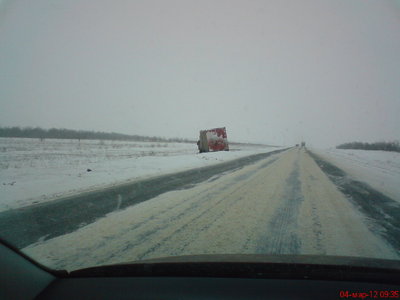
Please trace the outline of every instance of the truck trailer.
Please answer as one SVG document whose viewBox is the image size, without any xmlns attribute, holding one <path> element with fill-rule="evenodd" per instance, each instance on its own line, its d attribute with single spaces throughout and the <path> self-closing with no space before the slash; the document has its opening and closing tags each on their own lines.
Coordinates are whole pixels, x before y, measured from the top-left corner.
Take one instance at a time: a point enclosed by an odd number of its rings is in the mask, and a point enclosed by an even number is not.
<svg viewBox="0 0 400 300">
<path fill-rule="evenodd" d="M 221 128 L 217 128 L 206 130 L 201 130 L 199 139 L 197 143 L 198 147 L 200 153 L 204 152 L 217 151 L 228 151 L 229 147 L 227 137 L 226 130 L 225 126 Z"/>
</svg>

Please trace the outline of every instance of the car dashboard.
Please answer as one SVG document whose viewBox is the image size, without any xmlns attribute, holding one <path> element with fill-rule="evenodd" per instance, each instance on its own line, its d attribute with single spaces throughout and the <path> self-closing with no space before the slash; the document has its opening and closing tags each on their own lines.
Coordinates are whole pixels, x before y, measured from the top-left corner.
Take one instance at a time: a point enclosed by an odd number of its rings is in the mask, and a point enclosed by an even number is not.
<svg viewBox="0 0 400 300">
<path fill-rule="evenodd" d="M 70 272 L 49 270 L 33 261 L 13 247 L 3 242 L 0 248 L 0 260 L 1 274 L 0 299 L 178 299 L 369 299 L 393 299 L 400 298 L 400 274 L 399 261 L 369 260 L 358 258 L 345 257 L 341 258 L 316 256 L 266 255 L 203 255 L 165 258 L 132 263 L 89 268 Z M 341 263 L 335 265 L 331 262 L 339 259 Z"/>
</svg>

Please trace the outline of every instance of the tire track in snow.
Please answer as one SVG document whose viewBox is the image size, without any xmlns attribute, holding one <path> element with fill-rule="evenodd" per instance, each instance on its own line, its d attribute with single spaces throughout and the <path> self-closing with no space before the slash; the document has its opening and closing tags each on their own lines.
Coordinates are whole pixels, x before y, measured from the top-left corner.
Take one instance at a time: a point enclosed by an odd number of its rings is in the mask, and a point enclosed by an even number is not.
<svg viewBox="0 0 400 300">
<path fill-rule="evenodd" d="M 316 250 L 320 252 L 321 254 L 325 254 L 325 252 L 324 248 L 322 244 L 322 228 L 320 219 L 317 212 L 317 208 L 315 204 L 316 203 L 312 203 L 311 210 L 312 225 L 312 229 L 316 243 L 316 247 L 315 245 Z"/>
<path fill-rule="evenodd" d="M 144 259 L 150 254 L 156 251 L 160 248 L 174 236 L 181 233 L 189 228 L 189 226 L 198 221 L 206 216 L 208 221 L 203 223 L 205 225 L 194 230 L 190 230 L 191 234 L 189 239 L 185 239 L 185 243 L 178 246 L 178 244 L 174 250 L 176 256 L 184 251 L 187 246 L 191 244 L 192 241 L 196 239 L 197 234 L 210 228 L 218 219 L 223 217 L 227 212 L 223 210 L 218 213 L 215 213 L 217 206 L 224 206 L 224 202 L 229 198 L 223 198 L 211 207 L 201 213 L 182 225 L 166 237 L 159 241 L 157 241 L 156 245 L 150 248 L 141 254 L 137 255 L 138 260 Z M 235 203 L 241 200 L 241 198 L 236 198 Z M 233 192 L 231 195 L 235 194 Z"/>
<path fill-rule="evenodd" d="M 128 242 L 126 246 L 119 251 L 122 253 L 133 250 L 136 247 L 143 245 L 150 245 L 147 249 L 141 253 L 134 253 L 137 260 L 145 259 L 150 254 L 161 248 L 174 237 L 177 236 L 190 228 L 190 235 L 182 241 L 183 243 L 174 247 L 174 255 L 178 255 L 185 251 L 186 247 L 192 243 L 197 238 L 198 234 L 209 229 L 218 220 L 222 218 L 227 213 L 226 208 L 231 207 L 244 199 L 240 197 L 235 197 L 235 194 L 242 189 L 240 182 L 248 179 L 267 166 L 275 162 L 278 158 L 273 158 L 254 169 L 243 174 L 233 177 L 232 182 L 238 185 L 233 191 L 221 198 L 219 195 L 233 183 L 228 183 L 223 186 L 219 184 L 214 185 L 215 189 L 211 188 L 212 192 L 202 195 L 195 199 L 187 199 L 158 213 L 164 215 L 168 212 L 173 214 L 170 218 L 165 218 L 164 222 L 155 227 L 150 224 L 158 217 L 154 216 L 124 231 L 134 234 L 134 230 L 138 232 L 135 236 L 135 242 Z M 161 231 L 167 231 L 176 224 L 180 225 L 173 231 L 169 232 L 167 236 L 161 239 L 153 238 L 158 234 L 163 235 Z M 185 203 L 194 201 L 191 205 L 183 210 L 178 209 Z M 108 262 L 110 257 L 109 257 L 98 263 Z M 192 216 L 183 223 L 182 218 Z M 146 228 L 146 231 L 140 232 L 141 228 Z M 193 226 L 196 222 L 201 226 Z M 211 205 L 210 201 L 215 201 Z M 115 256 L 114 252 L 111 256 Z"/>
<path fill-rule="evenodd" d="M 193 241 L 197 239 L 197 235 L 207 230 L 213 226 L 215 222 L 223 218 L 227 213 L 226 207 L 232 207 L 243 200 L 243 197 L 237 197 L 235 196 L 242 188 L 239 184 L 238 187 L 227 196 L 223 197 L 220 201 L 200 216 L 194 219 L 193 221 L 201 220 L 200 217 L 207 216 L 207 222 L 201 222 L 205 226 L 199 227 L 195 227 L 191 232 L 190 238 L 185 239 L 185 243 L 180 246 L 176 254 L 183 253 L 186 249 Z M 279 158 L 273 158 L 264 163 L 260 165 L 255 169 L 247 172 L 241 175 L 235 176 L 232 181 L 236 184 L 241 181 L 249 179 L 257 173 L 270 165 L 275 162 Z M 173 234 L 183 231 L 183 229 L 187 227 L 189 223 L 187 223 Z M 211 193 L 207 196 L 214 198 L 218 198 L 214 191 L 211 195 Z M 170 236 L 162 241 L 165 242 L 169 240 L 174 235 L 170 235 Z M 221 213 L 216 213 L 216 208 L 221 209 Z M 219 191 L 225 189 L 220 189 L 219 185 Z M 231 184 L 227 184 L 230 186 Z M 149 254 L 149 252 L 145 254 Z"/>
<path fill-rule="evenodd" d="M 315 246 L 314 246 L 316 251 L 321 254 L 326 254 L 326 251 L 323 245 L 322 240 L 323 233 L 322 232 L 322 227 L 320 217 L 319 217 L 317 205 L 314 200 L 310 200 L 311 212 L 311 217 L 312 223 L 311 227 L 315 242 Z M 309 179 L 316 184 L 318 184 L 318 182 L 314 176 L 313 175 L 309 175 Z M 312 189 L 312 186 L 308 185 L 308 189 Z"/>
<path fill-rule="evenodd" d="M 298 163 L 299 155 L 297 154 L 292 171 L 286 180 L 286 186 L 284 194 L 282 198 L 282 204 L 277 209 L 274 215 L 268 223 L 266 235 L 261 239 L 257 248 L 257 253 L 280 254 L 297 254 L 301 253 L 301 241 L 297 234 L 297 221 L 301 204 L 304 199 L 302 194 L 301 187 L 299 167 Z"/>
</svg>

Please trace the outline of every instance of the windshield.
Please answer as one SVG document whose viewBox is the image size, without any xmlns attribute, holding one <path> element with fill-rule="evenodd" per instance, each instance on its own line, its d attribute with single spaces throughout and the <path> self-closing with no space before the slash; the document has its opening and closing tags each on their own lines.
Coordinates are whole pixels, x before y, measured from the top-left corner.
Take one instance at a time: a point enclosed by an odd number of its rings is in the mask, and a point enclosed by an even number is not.
<svg viewBox="0 0 400 300">
<path fill-rule="evenodd" d="M 395 1 L 106 1 L 2 0 L 0 8 L 0 237 L 48 268 L 69 270 L 175 256 L 213 254 L 242 254 L 347 256 L 398 260 L 400 253 L 400 84 L 400 3 Z"/>
</svg>

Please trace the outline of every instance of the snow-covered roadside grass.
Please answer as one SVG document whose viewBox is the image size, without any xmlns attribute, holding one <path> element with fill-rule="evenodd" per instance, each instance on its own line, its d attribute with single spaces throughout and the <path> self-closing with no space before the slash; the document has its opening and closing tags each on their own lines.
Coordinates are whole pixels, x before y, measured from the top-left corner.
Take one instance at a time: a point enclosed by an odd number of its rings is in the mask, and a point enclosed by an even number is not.
<svg viewBox="0 0 400 300">
<path fill-rule="evenodd" d="M 361 150 L 329 149 L 325 150 L 317 149 L 310 149 L 314 152 L 319 155 L 324 159 L 332 163 L 344 171 L 355 180 L 367 183 L 369 185 L 376 190 L 390 197 L 395 200 L 400 202 L 400 153 L 383 151 Z"/>
<path fill-rule="evenodd" d="M 197 144 L 183 143 L 148 142 L 91 140 L 70 140 L 48 139 L 42 141 L 38 139 L 14 138 L 0 138 L 0 211 L 21 207 L 46 201 L 50 201 L 59 197 L 119 184 L 130 181 L 209 165 L 238 158 L 244 156 L 277 150 L 277 147 L 265 147 L 246 145 L 232 146 L 229 152 L 222 152 L 198 154 Z"/>
</svg>

